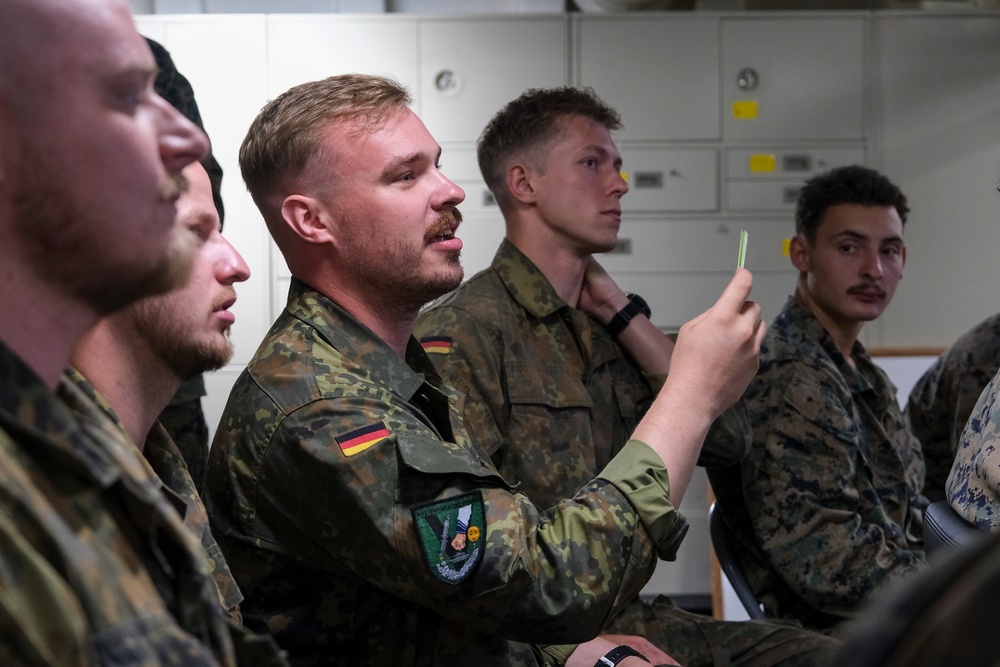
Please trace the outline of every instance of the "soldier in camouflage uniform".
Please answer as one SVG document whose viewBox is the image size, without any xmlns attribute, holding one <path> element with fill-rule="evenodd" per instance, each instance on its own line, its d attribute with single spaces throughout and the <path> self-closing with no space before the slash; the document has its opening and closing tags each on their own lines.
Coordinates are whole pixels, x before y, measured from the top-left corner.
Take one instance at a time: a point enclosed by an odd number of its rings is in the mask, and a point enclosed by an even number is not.
<svg viewBox="0 0 1000 667">
<path fill-rule="evenodd" d="M 591 255 L 614 248 L 620 219 L 619 201 L 629 188 L 620 175 L 621 157 L 609 132 L 621 126 L 619 115 L 588 90 L 562 88 L 530 90 L 498 112 L 479 139 L 480 167 L 506 219 L 507 235 L 490 266 L 421 314 L 415 332 L 444 378 L 465 393 L 464 421 L 471 434 L 490 455 L 500 473 L 541 507 L 551 506 L 595 476 L 622 447 L 665 379 L 673 344 L 640 311 L 614 336 L 606 327 L 629 300 Z M 676 608 L 665 596 L 646 606 L 638 597 L 604 629 L 605 641 L 629 643 L 648 656 L 665 652 L 685 665 L 817 664 L 836 643 L 821 635 L 771 622 L 726 623 Z M 744 441 L 733 439 L 737 447 L 721 447 L 718 441 L 706 442 L 699 459 L 701 465 L 733 465 L 745 455 Z M 578 202 L 574 207 L 551 204 L 559 200 Z"/>
<path fill-rule="evenodd" d="M 922 376 L 911 391 L 904 414 L 913 433 L 920 442 L 926 467 L 926 478 L 923 493 L 930 502 L 946 499 L 945 488 L 965 426 L 982 392 L 1000 367 L 1000 313 L 988 318 L 958 338 Z"/>
<path fill-rule="evenodd" d="M 181 169 L 207 152 L 204 135 L 152 91 L 154 59 L 134 27 L 127 5 L 119 0 L 5 0 L 0 7 L 0 267 L 0 478 L 0 665 L 233 665 L 235 650 L 202 549 L 134 452 L 109 435 L 107 415 L 86 409 L 90 399 L 75 384 L 60 379 L 71 347 L 100 317 L 149 294 L 167 291 L 184 280 L 195 247 L 190 234 L 178 234 L 173 220 Z M 77 422 L 69 405 L 85 412 Z"/>
<path fill-rule="evenodd" d="M 466 431 L 461 418 L 463 397 L 443 383 L 411 331 L 420 306 L 460 283 L 457 205 L 465 194 L 438 170 L 440 148 L 410 109 L 407 91 L 379 76 L 343 75 L 294 87 L 266 105 L 252 125 L 239 154 L 243 177 L 294 277 L 287 305 L 233 389 L 211 451 L 205 494 L 212 527 L 246 596 L 242 609 L 246 625 L 270 630 L 296 665 L 592 665 L 601 654 L 569 656 L 561 646 L 536 647 L 591 639 L 615 611 L 634 597 L 651 574 L 656 557 L 673 558 L 687 525 L 670 503 L 680 501 L 704 435 L 714 418 L 735 401 L 756 367 L 756 347 L 763 334 L 757 305 L 746 302 L 751 275 L 740 270 L 717 304 L 680 333 L 666 387 L 619 454 L 569 498 L 543 510 L 506 482 Z M 630 667 L 645 661 L 632 655 L 619 663 Z"/>
<path fill-rule="evenodd" d="M 946 485 L 947 501 L 966 520 L 982 528 L 993 529 L 1000 528 L 1000 456 L 997 451 L 997 443 L 1000 436 L 1000 410 L 996 404 L 1000 388 L 1000 374 L 996 374 L 990 381 L 980 396 L 961 435 L 957 453 Z"/>
<path fill-rule="evenodd" d="M 857 339 L 863 324 L 878 317 L 892 298 L 906 259 L 902 232 L 908 209 L 904 195 L 880 173 L 858 166 L 838 168 L 810 179 L 802 189 L 796 211 L 796 235 L 789 246 L 792 263 L 799 271 L 796 291 L 772 324 L 762 348 L 761 368 L 744 395 L 753 428 L 753 447 L 734 474 L 742 480 L 742 496 L 728 476 L 716 473 L 711 479 L 737 539 L 746 575 L 769 615 L 800 620 L 805 626 L 840 636 L 863 607 L 886 586 L 925 566 L 921 523 L 927 501 L 921 494 L 924 471 L 919 444 L 909 431 L 897 403 L 894 387 Z"/>
<path fill-rule="evenodd" d="M 197 489 L 202 488 L 208 454 L 208 426 L 203 412 L 202 399 L 206 392 L 203 375 L 199 374 L 186 379 L 160 415 L 158 420 L 175 444 L 187 464 L 190 475 Z M 178 71 L 169 53 L 161 44 L 147 37 L 146 40 L 154 56 L 158 68 L 153 89 L 161 96 L 204 131 L 204 127 L 192 86 L 186 77 Z M 220 220 L 220 227 L 224 219 L 224 208 L 221 196 L 221 184 L 223 171 L 211 150 L 200 160 L 209 175 L 213 200 Z"/>
<path fill-rule="evenodd" d="M 235 623 L 241 623 L 238 606 L 243 597 L 209 528 L 207 513 L 180 451 L 156 416 L 186 378 L 224 365 L 233 354 L 228 334 L 232 319 L 228 309 L 235 300 L 234 283 L 249 278 L 249 270 L 239 253 L 222 237 L 206 169 L 195 162 L 184 169 L 190 189 L 178 200 L 178 223 L 195 233 L 201 241 L 187 285 L 163 295 L 149 297 L 101 319 L 73 349 L 69 362 L 78 370 L 70 375 L 117 426 L 117 433 L 139 451 L 163 484 L 163 491 L 180 511 L 185 524 L 198 536 L 212 563 L 222 605 Z"/>
</svg>

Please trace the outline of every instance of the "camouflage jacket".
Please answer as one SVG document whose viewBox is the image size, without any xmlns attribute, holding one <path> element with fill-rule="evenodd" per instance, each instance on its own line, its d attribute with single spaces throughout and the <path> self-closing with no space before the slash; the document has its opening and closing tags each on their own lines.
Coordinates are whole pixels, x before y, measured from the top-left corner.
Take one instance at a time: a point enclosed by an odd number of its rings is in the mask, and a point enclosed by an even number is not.
<svg viewBox="0 0 1000 667">
<path fill-rule="evenodd" d="M 149 434 L 142 450 L 142 458 L 137 460 L 148 464 L 147 472 L 153 483 L 162 482 L 161 490 L 181 516 L 185 525 L 199 539 L 207 554 L 219 592 L 219 600 L 222 607 L 234 622 L 241 623 L 239 604 L 243 597 L 209 528 L 207 512 L 190 476 L 184 459 L 163 427 L 157 422 Z M 110 432 L 139 452 L 126 432 L 119 418 L 107 401 L 84 376 L 74 369 L 69 369 L 66 378 L 77 386 L 104 414 L 115 429 Z"/>
<path fill-rule="evenodd" d="M 247 625 L 271 630 L 297 665 L 537 665 L 544 659 L 530 643 L 566 643 L 593 637 L 616 608 L 633 597 L 652 573 L 655 551 L 671 554 L 687 525 L 665 502 L 667 476 L 655 453 L 642 443 L 630 442 L 624 455 L 570 499 L 544 511 L 511 489 L 461 426 L 461 396 L 444 385 L 417 341 L 411 337 L 405 361 L 338 305 L 294 279 L 287 305 L 233 389 L 211 452 L 205 494 L 213 529 L 246 596 L 242 609 Z"/>
<path fill-rule="evenodd" d="M 75 383 L 63 381 L 58 400 L 8 348 L 0 344 L 0 589 L 0 665 L 117 665 L 236 665 L 234 651 L 205 557 L 198 557 L 201 550 L 135 454 L 109 433 L 107 420 Z M 66 404 L 83 410 L 75 416 Z"/>
<path fill-rule="evenodd" d="M 1000 367 L 1000 314 L 996 314 L 982 322 L 956 340 L 923 375 L 911 391 L 905 415 L 915 436 L 920 441 L 927 470 L 924 494 L 931 502 L 945 498 L 945 487 L 963 431 L 975 405 L 984 389 Z"/>
<path fill-rule="evenodd" d="M 490 268 L 475 276 L 420 315 L 415 332 L 446 380 L 465 394 L 464 424 L 477 442 L 487 450 L 501 474 L 542 507 L 571 496 L 601 471 L 622 448 L 664 382 L 664 376 L 644 375 L 603 326 L 579 310 L 568 306 L 534 264 L 509 241 L 503 240 Z M 732 464 L 745 454 L 742 446 L 733 451 L 708 448 L 701 459 Z"/>
<path fill-rule="evenodd" d="M 1000 406 L 996 405 L 1000 390 L 1000 372 L 990 381 L 980 396 L 961 435 L 957 453 L 946 486 L 947 500 L 956 511 L 968 521 L 984 528 L 1000 529 L 1000 455 L 997 445 L 1000 440 Z"/>
<path fill-rule="evenodd" d="M 763 552 L 766 564 L 742 549 L 744 569 L 769 615 L 798 619 L 807 627 L 830 630 L 842 621 L 854 617 L 875 592 L 926 563 L 922 543 L 922 515 L 928 501 L 920 494 L 924 472 L 918 443 L 908 431 L 895 398 L 895 388 L 858 342 L 851 353 L 857 369 L 849 365 L 821 324 L 801 302 L 792 296 L 767 332 L 761 351 L 760 369 L 744 395 L 753 428 L 753 448 L 742 464 L 743 495 L 757 545 Z"/>
</svg>

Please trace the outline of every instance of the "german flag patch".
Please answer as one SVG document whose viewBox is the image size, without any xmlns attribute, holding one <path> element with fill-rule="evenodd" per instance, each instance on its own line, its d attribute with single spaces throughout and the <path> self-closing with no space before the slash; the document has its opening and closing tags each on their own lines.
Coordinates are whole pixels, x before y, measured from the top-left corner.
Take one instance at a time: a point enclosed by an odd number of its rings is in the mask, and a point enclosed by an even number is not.
<svg viewBox="0 0 1000 667">
<path fill-rule="evenodd" d="M 335 438 L 343 452 L 347 456 L 353 456 L 376 444 L 390 435 L 389 431 L 383 422 L 381 421 L 353 431 Z"/>
<path fill-rule="evenodd" d="M 452 338 L 445 336 L 432 336 L 420 338 L 420 343 L 426 353 L 431 354 L 450 354 L 452 347 Z"/>
</svg>

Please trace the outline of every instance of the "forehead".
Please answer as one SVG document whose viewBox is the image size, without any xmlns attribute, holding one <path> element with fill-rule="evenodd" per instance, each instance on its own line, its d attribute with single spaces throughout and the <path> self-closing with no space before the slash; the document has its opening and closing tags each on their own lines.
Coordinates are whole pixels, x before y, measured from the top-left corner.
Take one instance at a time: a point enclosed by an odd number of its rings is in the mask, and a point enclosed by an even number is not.
<svg viewBox="0 0 1000 667">
<path fill-rule="evenodd" d="M 829 208 L 824 212 L 817 229 L 817 238 L 829 238 L 844 234 L 880 241 L 902 238 L 903 224 L 895 208 L 891 206 L 868 206 L 856 204 L 838 204 Z"/>
<path fill-rule="evenodd" d="M 188 215 L 202 215 L 207 211 L 216 214 L 210 179 L 203 165 L 196 161 L 186 167 L 182 172 L 188 181 L 188 190 L 177 200 L 177 215 L 182 218 Z"/>
<path fill-rule="evenodd" d="M 324 135 L 327 146 L 337 157 L 339 163 L 350 167 L 377 166 L 382 162 L 419 151 L 430 151 L 436 153 L 439 147 L 422 122 L 411 109 L 405 107 L 388 113 L 382 121 L 373 126 L 363 119 L 343 120 L 336 122 L 329 127 Z"/>
<path fill-rule="evenodd" d="M 577 115 L 564 116 L 560 121 L 561 130 L 555 139 L 555 144 L 571 148 L 592 145 L 611 151 L 617 152 L 617 148 L 609 130 L 602 124 L 588 117 Z"/>
<path fill-rule="evenodd" d="M 30 12 L 27 31 L 44 31 L 46 49 L 35 49 L 37 61 L 45 62 L 44 53 L 50 54 L 58 71 L 93 67 L 110 68 L 140 67 L 152 70 L 154 63 L 151 53 L 144 39 L 138 34 L 128 5 L 120 0 L 33 0 L 36 4 Z"/>
</svg>

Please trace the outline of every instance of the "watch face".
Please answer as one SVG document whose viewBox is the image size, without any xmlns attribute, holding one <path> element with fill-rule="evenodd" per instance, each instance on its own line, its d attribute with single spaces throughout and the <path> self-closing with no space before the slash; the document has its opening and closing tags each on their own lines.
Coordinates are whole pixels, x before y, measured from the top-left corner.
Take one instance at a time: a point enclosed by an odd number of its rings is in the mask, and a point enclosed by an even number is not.
<svg viewBox="0 0 1000 667">
<path fill-rule="evenodd" d="M 638 306 L 640 312 L 644 314 L 648 319 L 651 315 L 651 310 L 645 300 L 640 295 L 633 293 L 629 293 L 627 296 L 631 302 Z"/>
</svg>

